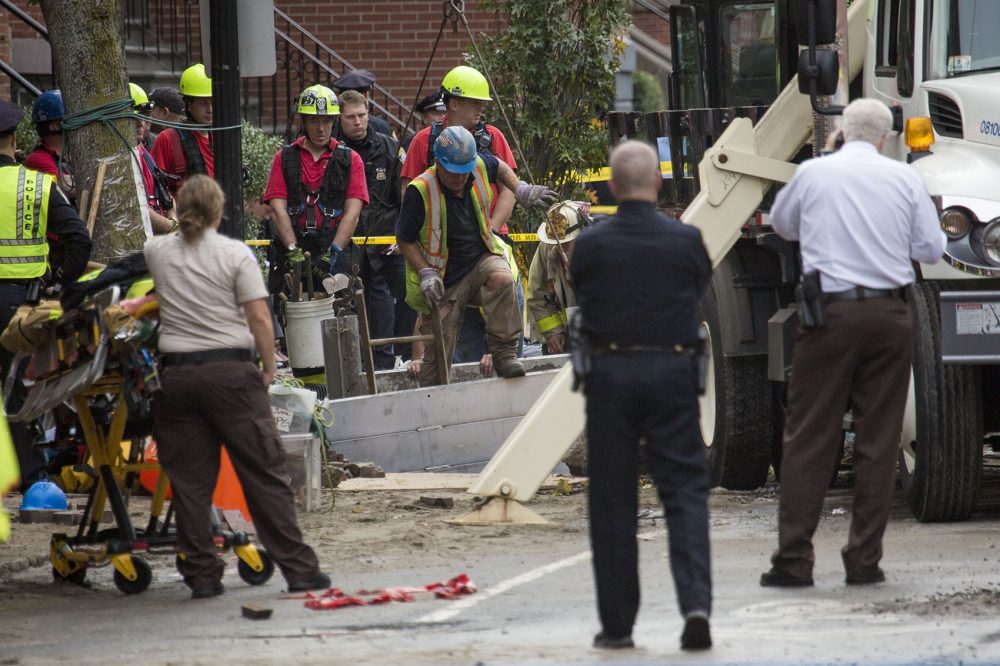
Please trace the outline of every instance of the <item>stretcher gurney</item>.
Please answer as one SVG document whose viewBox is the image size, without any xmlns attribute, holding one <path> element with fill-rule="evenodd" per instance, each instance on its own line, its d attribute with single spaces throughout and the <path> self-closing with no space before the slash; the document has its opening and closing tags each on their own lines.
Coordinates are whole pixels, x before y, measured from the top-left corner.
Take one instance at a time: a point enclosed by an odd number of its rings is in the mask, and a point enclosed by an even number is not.
<svg viewBox="0 0 1000 666">
<path fill-rule="evenodd" d="M 151 428 L 150 399 L 158 384 L 155 348 L 146 345 L 137 332 L 150 328 L 135 325 L 109 330 L 106 312 L 120 300 L 121 290 L 116 284 L 88 298 L 84 303 L 49 323 L 53 330 L 47 342 L 32 354 L 23 353 L 16 356 L 5 385 L 10 421 L 29 422 L 65 403 L 77 414 L 77 431 L 90 455 L 95 478 L 77 534 L 54 533 L 49 546 L 54 578 L 83 584 L 88 568 L 112 564 L 115 585 L 127 595 L 145 591 L 153 578 L 148 561 L 135 553 L 175 552 L 177 535 L 170 525 L 171 513 L 163 514 L 169 481 L 161 470 L 158 476 L 147 526 L 137 531 L 127 510 L 131 487 L 140 471 L 160 468 L 158 462 L 144 460 L 144 442 Z M 245 532 L 224 532 L 216 520 L 216 544 L 222 550 L 233 549 L 239 558 L 238 573 L 250 585 L 261 585 L 271 578 L 275 566 L 266 551 L 255 546 Z M 155 316 L 159 306 L 154 302 L 142 305 L 135 314 L 136 321 Z M 109 504 L 116 527 L 100 530 L 99 522 Z M 128 436 L 133 443 L 123 454 L 122 442 Z"/>
</svg>

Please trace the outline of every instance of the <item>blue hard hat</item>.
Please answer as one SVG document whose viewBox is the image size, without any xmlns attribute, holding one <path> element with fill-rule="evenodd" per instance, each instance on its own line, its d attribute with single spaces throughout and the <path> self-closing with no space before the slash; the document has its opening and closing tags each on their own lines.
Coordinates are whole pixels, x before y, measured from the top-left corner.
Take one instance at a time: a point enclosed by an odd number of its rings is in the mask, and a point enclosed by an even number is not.
<svg viewBox="0 0 1000 666">
<path fill-rule="evenodd" d="M 60 90 L 56 89 L 43 92 L 36 100 L 32 109 L 32 123 L 38 123 L 59 120 L 65 116 L 65 110 Z"/>
<path fill-rule="evenodd" d="M 38 510 L 43 509 L 66 510 L 69 505 L 66 495 L 60 487 L 49 481 L 38 481 L 31 485 L 24 495 L 20 508 L 24 510 Z"/>
<path fill-rule="evenodd" d="M 434 146 L 434 155 L 438 162 L 449 172 L 459 174 L 472 172 L 476 168 L 477 149 L 476 142 L 471 132 L 461 126 L 449 126 L 443 130 L 436 140 Z"/>
</svg>

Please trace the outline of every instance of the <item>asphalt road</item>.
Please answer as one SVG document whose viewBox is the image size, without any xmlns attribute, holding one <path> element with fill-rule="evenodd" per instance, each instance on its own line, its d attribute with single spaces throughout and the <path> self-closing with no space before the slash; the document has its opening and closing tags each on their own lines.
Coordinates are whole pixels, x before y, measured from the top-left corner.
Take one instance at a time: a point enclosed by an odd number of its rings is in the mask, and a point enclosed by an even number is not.
<svg viewBox="0 0 1000 666">
<path fill-rule="evenodd" d="M 457 601 L 423 600 L 318 612 L 304 607 L 301 600 L 283 599 L 280 575 L 261 588 L 247 587 L 229 566 L 225 596 L 193 602 L 165 557 L 154 560 L 154 583 L 142 595 L 124 596 L 113 587 L 110 568 L 89 571 L 90 589 L 52 582 L 47 568 L 32 569 L 0 582 L 0 664 L 69 663 L 173 663 L 542 664 L 651 663 L 730 664 L 1000 664 L 1000 583 L 997 512 L 984 513 L 965 523 L 918 525 L 899 507 L 885 537 L 887 583 L 865 588 L 846 588 L 839 556 L 849 520 L 849 489 L 833 491 L 817 536 L 816 588 L 789 591 L 759 588 L 757 581 L 776 542 L 774 492 L 713 496 L 714 650 L 694 655 L 681 652 L 677 643 L 681 628 L 667 563 L 663 523 L 644 519 L 640 534 L 644 601 L 634 635 L 637 649 L 604 653 L 589 646 L 597 625 L 586 531 L 554 528 L 544 546 L 522 546 L 516 527 L 490 545 L 448 557 L 420 551 L 407 558 L 323 562 L 344 590 L 429 583 L 466 570 L 480 590 Z M 253 621 L 240 616 L 241 603 L 260 603 L 275 609 L 271 620 Z M 456 539 L 476 538 L 469 528 L 456 528 Z"/>
</svg>

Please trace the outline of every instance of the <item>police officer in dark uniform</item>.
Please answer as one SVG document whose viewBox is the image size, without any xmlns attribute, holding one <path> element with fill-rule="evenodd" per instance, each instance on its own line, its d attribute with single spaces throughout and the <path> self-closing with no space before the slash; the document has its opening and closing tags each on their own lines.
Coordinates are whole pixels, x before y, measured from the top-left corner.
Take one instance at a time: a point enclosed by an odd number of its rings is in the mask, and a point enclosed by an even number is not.
<svg viewBox="0 0 1000 666">
<path fill-rule="evenodd" d="M 370 112 L 370 91 L 375 82 L 376 78 L 372 72 L 362 69 L 348 72 L 333 82 L 332 87 L 338 94 L 348 90 L 355 90 L 364 96 Z M 377 116 L 369 115 L 369 126 L 375 132 L 389 136 L 395 139 L 396 137 L 387 121 Z M 334 137 L 339 141 L 345 141 L 345 136 L 338 121 L 334 129 Z"/>
<path fill-rule="evenodd" d="M 640 438 L 645 438 L 647 464 L 664 508 L 668 528 L 670 564 L 685 626 L 680 643 L 684 650 L 710 649 L 711 589 L 707 503 L 710 476 L 700 431 L 697 387 L 698 305 L 710 279 L 711 265 L 698 230 L 656 212 L 655 204 L 661 180 L 656 152 L 644 143 L 628 141 L 615 148 L 609 160 L 612 189 L 619 203 L 617 215 L 579 235 L 570 268 L 582 320 L 582 332 L 591 350 L 590 370 L 583 380 L 586 399 L 591 536 L 601 630 L 593 642 L 599 648 L 633 648 L 631 634 L 639 604 L 636 537 L 638 452 Z"/>
<path fill-rule="evenodd" d="M 362 210 L 357 234 L 366 238 L 366 243 L 356 251 L 361 254 L 361 274 L 368 311 L 370 333 L 375 338 L 394 337 L 395 317 L 398 304 L 413 313 L 408 322 L 408 331 L 412 332 L 417 314 L 405 304 L 405 261 L 392 242 L 385 244 L 368 243 L 368 239 L 394 235 L 396 219 L 400 208 L 400 176 L 403 154 L 397 142 L 389 136 L 373 131 L 366 100 L 359 92 L 349 90 L 340 95 L 341 112 L 338 121 L 346 144 L 360 156 L 364 163 L 370 205 Z M 395 361 L 395 349 L 391 346 L 383 346 L 372 349 L 375 369 L 384 370 L 393 369 Z"/>
<path fill-rule="evenodd" d="M 91 242 L 86 227 L 57 184 L 55 176 L 21 166 L 15 161 L 16 141 L 16 128 L 23 115 L 19 106 L 0 100 L 0 331 L 5 329 L 20 305 L 37 301 L 43 288 L 52 288 L 58 292 L 60 286 L 75 281 L 84 271 L 90 256 Z M 24 484 L 31 484 L 44 463 L 31 447 L 31 438 L 23 424 L 11 424 Z M 55 234 L 63 245 L 63 256 L 60 266 L 49 269 L 47 231 Z M 7 349 L 0 348 L 0 372 L 6 378 L 13 356 Z"/>
</svg>

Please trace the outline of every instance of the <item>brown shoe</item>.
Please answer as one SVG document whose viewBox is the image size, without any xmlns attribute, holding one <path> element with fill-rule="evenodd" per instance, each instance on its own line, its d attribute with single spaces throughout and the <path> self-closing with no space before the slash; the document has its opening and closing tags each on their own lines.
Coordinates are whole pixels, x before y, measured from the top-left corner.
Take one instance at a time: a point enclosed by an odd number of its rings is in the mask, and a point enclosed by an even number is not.
<svg viewBox="0 0 1000 666">
<path fill-rule="evenodd" d="M 883 570 L 877 566 L 872 569 L 869 569 L 847 572 L 845 579 L 846 585 L 867 585 L 881 583 L 885 581 L 885 575 Z"/>
<path fill-rule="evenodd" d="M 521 377 L 525 375 L 526 371 L 525 367 L 521 362 L 514 358 L 498 362 L 496 365 L 496 371 L 498 376 L 505 378 L 510 378 Z"/>
<path fill-rule="evenodd" d="M 776 568 L 772 566 L 772 569 L 762 574 L 760 580 L 760 585 L 767 587 L 806 587 L 813 586 L 814 582 L 811 577 L 805 578 L 798 577 Z"/>
</svg>

